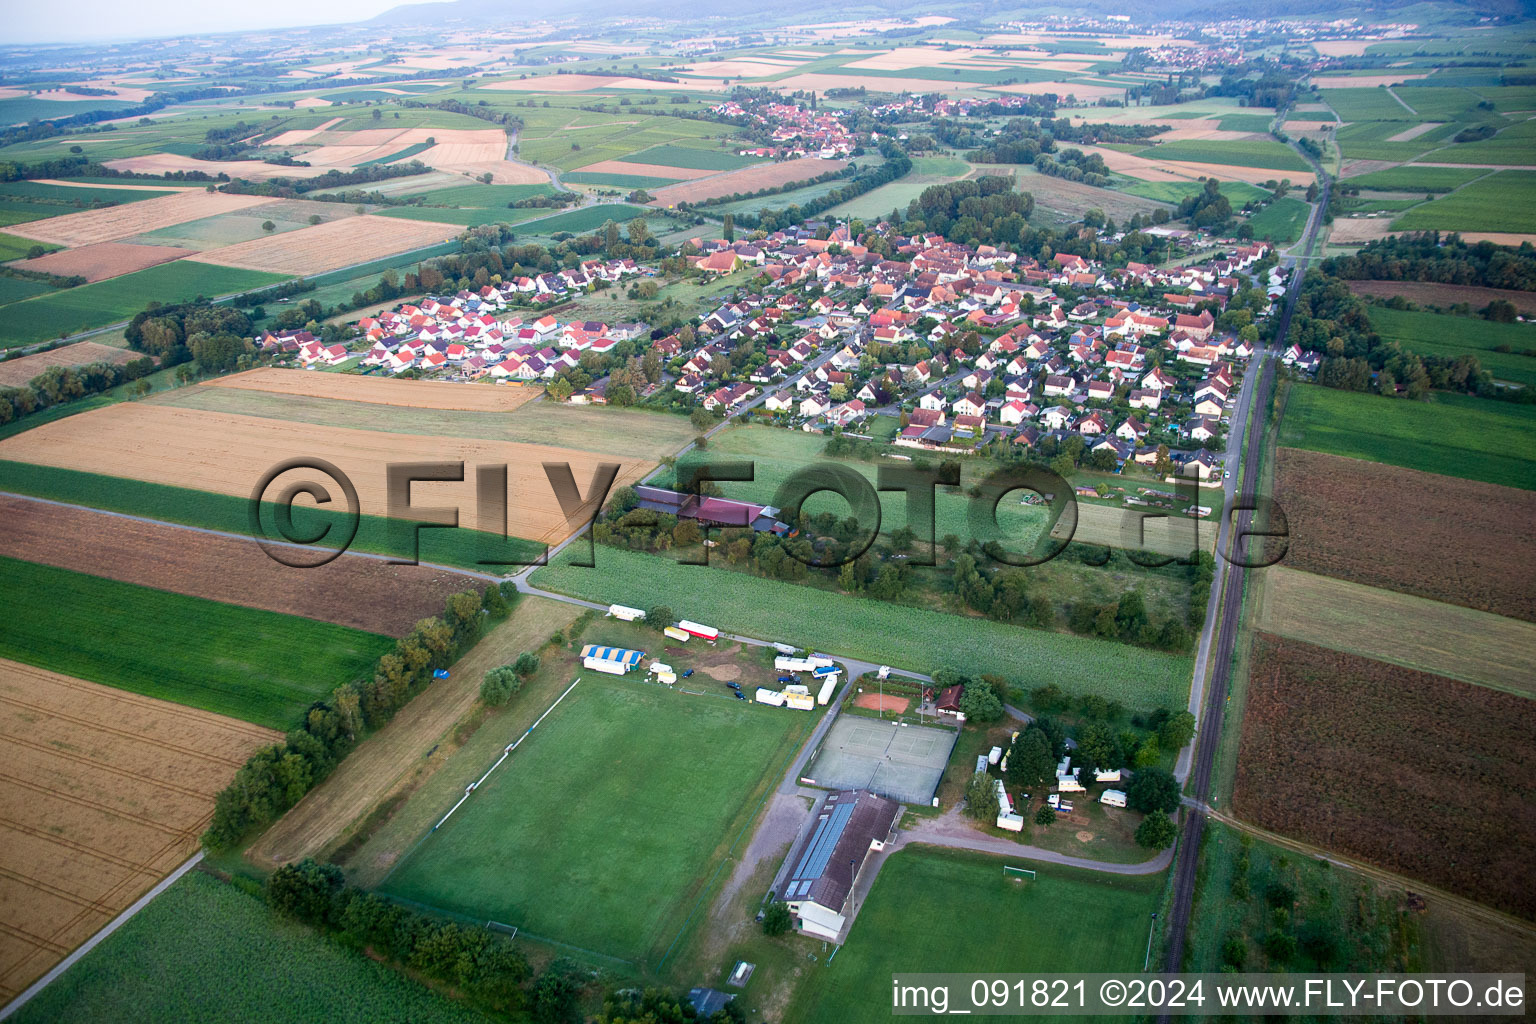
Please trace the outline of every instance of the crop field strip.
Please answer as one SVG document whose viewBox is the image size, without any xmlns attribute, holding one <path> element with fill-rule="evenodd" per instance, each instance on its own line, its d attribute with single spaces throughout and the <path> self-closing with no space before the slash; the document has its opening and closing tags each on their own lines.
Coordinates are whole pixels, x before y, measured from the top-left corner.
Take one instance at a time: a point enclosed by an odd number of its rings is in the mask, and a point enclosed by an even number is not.
<svg viewBox="0 0 1536 1024">
<path fill-rule="evenodd" d="M 332 1024 L 379 1024 L 384 1021 L 417 1024 L 485 1024 L 485 1015 L 444 997 L 414 980 L 303 925 L 277 916 L 262 900 L 199 870 L 186 874 L 14 1015 L 15 1024 L 53 1024 L 66 1019 L 105 1021 L 151 1020 L 165 1024 L 201 1024 L 212 1020 L 299 1024 L 322 1020 Z M 176 971 L 176 983 L 167 983 L 167 971 Z"/>
<path fill-rule="evenodd" d="M 651 194 L 655 197 L 650 205 L 657 207 L 669 207 L 681 202 L 697 202 L 704 199 L 741 193 L 751 193 L 763 188 L 778 187 L 792 182 L 812 179 L 822 174 L 840 170 L 848 164 L 843 160 L 824 160 L 818 157 L 802 157 L 792 160 L 752 166 L 653 190 Z"/>
<path fill-rule="evenodd" d="M 275 201 L 266 197 L 237 195 L 215 192 L 180 192 L 141 202 L 63 215 L 41 222 L 11 227 L 8 233 L 42 241 L 74 246 L 124 239 L 131 236 L 212 215 L 246 209 Z"/>
<path fill-rule="evenodd" d="M 374 217 L 365 215 L 302 228 L 297 231 L 260 238 L 206 251 L 192 257 L 193 261 L 283 274 L 308 274 L 325 272 L 445 241 L 457 235 L 459 226 L 451 223 Z"/>
<path fill-rule="evenodd" d="M 1289 544 L 1286 567 L 1528 621 L 1536 621 L 1536 596 L 1528 584 L 1536 570 L 1536 535 L 1527 525 L 1536 521 L 1536 492 L 1499 486 L 1289 448 L 1277 450 L 1276 496 L 1287 517 Z"/>
<path fill-rule="evenodd" d="M 193 597 L 0 556 L 0 582 L 8 593 L 27 593 L 37 611 L 17 618 L 0 637 L 0 657 L 272 728 L 291 728 L 311 702 L 342 684 L 370 674 L 375 660 L 393 646 L 392 638 L 304 618 Z"/>
<path fill-rule="evenodd" d="M 1265 634 L 1258 635 L 1242 731 L 1233 809 L 1254 824 L 1334 849 L 1530 919 L 1536 918 L 1536 892 L 1528 884 L 1527 854 L 1536 840 L 1536 769 L 1528 755 L 1536 734 L 1536 703 L 1527 698 Z"/>
<path fill-rule="evenodd" d="M 221 536 L 104 513 L 0 495 L 0 517 L 8 527 L 0 536 L 0 556 L 32 562 L 218 602 L 308 618 L 384 636 L 404 636 L 418 620 L 439 614 L 449 594 L 483 588 L 484 580 L 426 566 L 395 565 L 381 559 L 346 556 L 315 568 L 294 568 L 275 561 L 248 539 Z"/>
<path fill-rule="evenodd" d="M 569 463 L 578 487 L 586 494 L 598 463 L 609 461 L 621 463 L 615 486 L 633 483 L 652 468 L 648 462 L 541 445 L 443 438 L 300 425 L 277 420 L 147 404 L 119 404 L 53 422 L 0 442 L 0 457 L 247 498 L 268 469 L 293 456 L 320 457 L 341 468 L 356 485 L 362 514 L 383 517 L 390 513 L 386 489 L 387 465 L 403 462 L 464 462 L 465 480 L 415 484 L 411 500 L 421 507 L 458 506 L 461 527 L 499 532 L 500 523 L 479 523 L 474 466 L 487 464 L 508 466 L 507 527 L 511 535 L 548 544 L 562 539 L 592 514 L 587 502 L 568 520 L 544 475 L 543 462 Z"/>
<path fill-rule="evenodd" d="M 1536 624 L 1275 565 L 1261 572 L 1265 593 L 1258 627 L 1265 632 L 1413 669 L 1536 698 L 1536 683 L 1530 671 L 1531 652 L 1536 650 Z"/>
<path fill-rule="evenodd" d="M 143 354 L 124 348 L 85 341 L 47 351 L 0 361 L 0 386 L 18 387 L 26 384 L 50 366 L 75 366 L 101 362 L 121 364 L 140 358 Z"/>
<path fill-rule="evenodd" d="M 666 413 L 633 408 L 579 406 L 545 401 L 525 405 L 513 411 L 444 409 L 367 402 L 354 397 L 333 398 L 232 387 L 219 387 L 209 383 L 162 393 L 148 399 L 150 403 L 304 423 L 426 436 L 442 436 L 549 445 L 622 457 L 656 461 L 677 451 L 697 434 L 685 418 Z M 357 378 L 342 374 L 306 374 L 317 390 L 330 387 L 329 380 L 349 381 Z M 412 382 L 479 391 L 492 390 L 492 386 L 439 382 Z M 494 390 L 539 392 L 540 388 L 524 385 Z M 468 404 L 480 397 L 451 397 L 452 404 Z M 368 378 L 379 383 L 385 378 Z"/>
<path fill-rule="evenodd" d="M 0 732 L 9 747 L 0 782 L 0 902 L 7 907 L 6 926 L 0 938 L 0 999 L 14 996 L 193 853 L 212 812 L 214 797 L 254 750 L 281 739 L 280 733 L 221 716 L 131 694 L 9 661 L 0 660 Z"/>
<path fill-rule="evenodd" d="M 315 373 L 279 368 L 262 368 L 216 378 L 208 382 L 208 386 L 248 389 L 267 392 L 382 405 L 439 410 L 458 410 L 478 412 L 511 412 L 543 394 L 542 388 L 535 386 L 464 385 L 459 383 Z"/>
</svg>

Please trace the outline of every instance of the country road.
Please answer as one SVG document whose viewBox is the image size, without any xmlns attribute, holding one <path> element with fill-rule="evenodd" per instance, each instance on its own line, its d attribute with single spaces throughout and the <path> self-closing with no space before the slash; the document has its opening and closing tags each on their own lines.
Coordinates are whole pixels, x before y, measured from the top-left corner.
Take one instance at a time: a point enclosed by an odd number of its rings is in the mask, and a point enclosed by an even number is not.
<svg viewBox="0 0 1536 1024">
<path fill-rule="evenodd" d="M 1208 615 L 1200 649 L 1202 653 L 1191 696 L 1204 685 L 1204 711 L 1197 712 L 1198 728 L 1190 764 L 1189 747 L 1180 758 L 1194 805 L 1190 808 L 1176 850 L 1173 903 L 1168 919 L 1163 970 L 1175 974 L 1182 968 L 1185 943 L 1192 911 L 1200 850 L 1210 793 L 1210 782 L 1222 730 L 1247 570 L 1238 565 L 1224 565 L 1218 552 L 1218 576 L 1212 586 L 1213 604 L 1219 599 L 1218 615 Z M 1242 459 L 1234 475 L 1240 482 L 1241 505 L 1252 507 L 1256 495 L 1258 469 L 1265 431 L 1266 401 L 1275 377 L 1273 357 L 1257 351 L 1250 361 L 1249 380 L 1261 364 L 1263 372 L 1256 386 L 1244 383 L 1254 414 L 1242 445 Z M 1293 142 L 1292 146 L 1312 166 L 1321 184 L 1318 200 L 1311 208 L 1302 240 L 1301 257 L 1294 260 L 1283 309 L 1276 323 L 1275 346 L 1284 344 L 1319 227 L 1328 204 L 1332 182 L 1314 159 Z M 1228 539 L 1233 530 L 1247 530 L 1252 523 L 1252 512 L 1240 511 L 1222 524 L 1222 551 L 1232 550 Z M 1229 443 L 1229 455 L 1234 454 L 1240 442 Z M 1203 683 L 1203 672 L 1209 672 L 1209 683 Z"/>
</svg>

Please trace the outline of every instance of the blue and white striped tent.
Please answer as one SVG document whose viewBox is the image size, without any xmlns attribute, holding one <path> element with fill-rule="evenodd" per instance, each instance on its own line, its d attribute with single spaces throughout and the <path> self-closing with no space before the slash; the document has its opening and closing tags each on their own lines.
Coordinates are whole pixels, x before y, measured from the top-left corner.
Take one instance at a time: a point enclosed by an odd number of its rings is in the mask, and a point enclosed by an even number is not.
<svg viewBox="0 0 1536 1024">
<path fill-rule="evenodd" d="M 602 661 L 608 661 L 620 663 L 628 668 L 638 665 L 645 656 L 645 652 L 636 650 L 588 644 L 584 646 L 581 652 L 583 659 L 590 658 Z"/>
</svg>

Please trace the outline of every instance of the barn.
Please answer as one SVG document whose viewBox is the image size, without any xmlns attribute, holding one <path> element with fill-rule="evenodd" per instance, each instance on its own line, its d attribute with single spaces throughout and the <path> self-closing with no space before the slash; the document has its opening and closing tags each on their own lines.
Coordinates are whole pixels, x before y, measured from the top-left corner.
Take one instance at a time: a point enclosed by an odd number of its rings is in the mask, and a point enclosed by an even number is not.
<svg viewBox="0 0 1536 1024">
<path fill-rule="evenodd" d="M 865 790 L 841 790 L 829 794 L 811 826 L 789 856 L 780 897 L 796 915 L 802 933 L 833 941 L 837 940 L 847 921 L 845 911 L 856 882 L 870 852 L 882 850 L 892 838 L 901 805 Z"/>
</svg>

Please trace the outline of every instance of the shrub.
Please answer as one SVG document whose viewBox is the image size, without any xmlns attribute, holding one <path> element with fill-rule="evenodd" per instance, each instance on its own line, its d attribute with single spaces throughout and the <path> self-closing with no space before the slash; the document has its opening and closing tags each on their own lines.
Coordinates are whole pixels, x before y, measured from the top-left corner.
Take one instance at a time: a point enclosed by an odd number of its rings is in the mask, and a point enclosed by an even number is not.
<svg viewBox="0 0 1536 1024">
<path fill-rule="evenodd" d="M 480 689 L 480 697 L 487 705 L 499 707 L 507 704 L 522 686 L 522 681 L 514 666 L 502 666 L 486 673 Z"/>
</svg>

